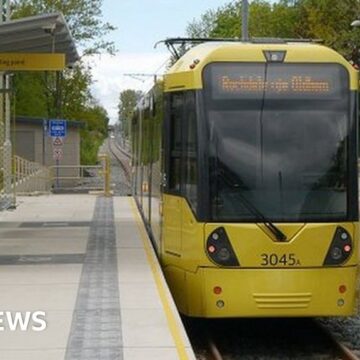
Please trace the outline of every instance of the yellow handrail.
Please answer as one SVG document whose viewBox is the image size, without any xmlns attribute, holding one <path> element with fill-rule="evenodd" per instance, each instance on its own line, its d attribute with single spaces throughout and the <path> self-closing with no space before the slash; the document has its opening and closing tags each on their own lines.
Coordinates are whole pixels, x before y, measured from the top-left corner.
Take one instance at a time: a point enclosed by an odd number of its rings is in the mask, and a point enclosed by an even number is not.
<svg viewBox="0 0 360 360">
<path fill-rule="evenodd" d="M 103 154 L 99 156 L 99 160 L 101 160 L 103 164 L 103 168 L 104 186 L 104 195 L 108 197 L 109 196 L 111 196 L 111 189 L 110 185 L 111 177 L 111 173 L 110 160 L 109 155 L 108 155 Z"/>
</svg>

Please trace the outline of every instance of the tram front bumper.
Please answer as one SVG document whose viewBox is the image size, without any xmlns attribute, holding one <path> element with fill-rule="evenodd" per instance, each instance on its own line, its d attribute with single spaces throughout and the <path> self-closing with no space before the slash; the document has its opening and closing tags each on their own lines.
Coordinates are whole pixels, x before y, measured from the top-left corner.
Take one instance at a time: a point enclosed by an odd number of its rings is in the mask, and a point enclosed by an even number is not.
<svg viewBox="0 0 360 360">
<path fill-rule="evenodd" d="M 287 268 L 257 269 L 236 269 L 200 268 L 196 274 L 186 273 L 187 293 L 187 310 L 189 316 L 210 317 L 275 317 L 340 316 L 347 316 L 354 315 L 357 311 L 357 295 L 358 269 L 355 265 L 351 267 L 291 269 Z"/>
</svg>

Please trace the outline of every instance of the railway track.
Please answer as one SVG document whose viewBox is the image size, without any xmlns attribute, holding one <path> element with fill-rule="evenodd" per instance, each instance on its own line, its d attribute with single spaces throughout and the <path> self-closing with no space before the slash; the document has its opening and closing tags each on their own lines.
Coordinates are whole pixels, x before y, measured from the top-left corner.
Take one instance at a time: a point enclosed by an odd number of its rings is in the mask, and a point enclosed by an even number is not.
<svg viewBox="0 0 360 360">
<path fill-rule="evenodd" d="M 190 339 L 203 336 L 203 339 L 197 339 L 193 345 L 197 352 L 197 359 L 202 360 L 249 360 L 253 359 L 272 360 L 359 360 L 358 356 L 351 350 L 341 343 L 322 325 L 318 321 L 310 319 L 267 319 L 235 320 L 205 321 L 200 325 L 190 325 Z M 279 326 L 283 327 L 276 331 Z"/>
<path fill-rule="evenodd" d="M 117 142 L 110 139 L 108 141 L 108 145 L 109 151 L 117 161 L 122 168 L 128 181 L 130 182 L 131 174 L 130 162 L 131 156 L 126 152 L 118 146 Z"/>
<path fill-rule="evenodd" d="M 360 360 L 359 356 L 358 356 L 350 349 L 342 343 L 336 339 L 334 335 L 327 329 L 321 324 L 315 320 L 317 325 L 320 329 L 322 331 L 330 338 L 338 352 L 339 358 L 339 359 L 344 360 Z"/>
<path fill-rule="evenodd" d="M 112 142 L 117 149 L 128 159 L 130 160 L 131 158 L 131 154 L 130 154 L 127 152 L 122 148 L 121 147 L 115 139 L 113 142 Z"/>
</svg>

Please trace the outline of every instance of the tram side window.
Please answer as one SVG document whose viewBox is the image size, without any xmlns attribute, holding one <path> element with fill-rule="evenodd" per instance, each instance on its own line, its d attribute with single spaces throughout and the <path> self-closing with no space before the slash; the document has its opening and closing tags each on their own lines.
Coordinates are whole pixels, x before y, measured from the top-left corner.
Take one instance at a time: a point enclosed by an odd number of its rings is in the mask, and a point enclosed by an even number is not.
<svg viewBox="0 0 360 360">
<path fill-rule="evenodd" d="M 180 193 L 181 189 L 181 157 L 182 151 L 181 147 L 182 143 L 182 123 L 184 108 L 184 93 L 175 93 L 171 94 L 170 101 L 170 156 L 169 179 L 169 190 L 171 191 Z"/>
<path fill-rule="evenodd" d="M 197 184 L 198 180 L 197 157 L 197 128 L 196 117 L 195 96 L 195 92 L 187 92 L 185 102 L 184 132 L 184 155 L 183 188 L 183 192 L 188 201 L 195 212 L 197 208 Z"/>
</svg>

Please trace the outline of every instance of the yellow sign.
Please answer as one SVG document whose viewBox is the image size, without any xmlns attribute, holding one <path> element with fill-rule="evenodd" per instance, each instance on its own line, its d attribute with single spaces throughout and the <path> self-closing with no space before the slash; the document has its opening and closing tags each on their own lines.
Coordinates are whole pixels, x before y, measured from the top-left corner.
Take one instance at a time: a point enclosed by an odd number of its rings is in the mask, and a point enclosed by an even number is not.
<svg viewBox="0 0 360 360">
<path fill-rule="evenodd" d="M 65 54 L 48 54 L 8 53 L 0 53 L 0 71 L 62 71 L 65 67 Z"/>
</svg>

